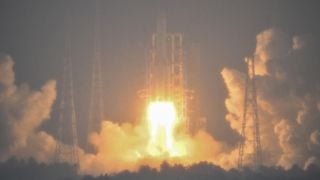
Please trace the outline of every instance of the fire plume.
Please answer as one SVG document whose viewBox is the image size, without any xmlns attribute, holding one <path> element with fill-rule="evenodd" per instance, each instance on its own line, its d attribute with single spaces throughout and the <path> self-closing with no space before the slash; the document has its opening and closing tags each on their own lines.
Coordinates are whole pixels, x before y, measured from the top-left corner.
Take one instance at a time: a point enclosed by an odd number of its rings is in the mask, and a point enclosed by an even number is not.
<svg viewBox="0 0 320 180">
<path fill-rule="evenodd" d="M 149 137 L 150 135 L 148 151 L 151 155 L 160 155 L 164 153 L 168 154 L 170 156 L 176 156 L 177 154 L 174 145 L 175 144 L 174 133 L 175 128 L 178 122 L 176 121 L 178 120 L 176 110 L 173 102 L 166 101 L 156 101 L 152 102 L 148 105 L 147 112 L 147 117 L 149 128 Z"/>
</svg>

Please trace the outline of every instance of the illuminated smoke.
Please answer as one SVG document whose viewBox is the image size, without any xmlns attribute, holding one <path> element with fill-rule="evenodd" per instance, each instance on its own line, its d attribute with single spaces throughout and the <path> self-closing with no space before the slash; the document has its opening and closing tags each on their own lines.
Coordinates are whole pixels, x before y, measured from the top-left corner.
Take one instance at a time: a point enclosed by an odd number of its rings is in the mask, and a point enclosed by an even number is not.
<svg viewBox="0 0 320 180">
<path fill-rule="evenodd" d="M 88 154 L 81 152 L 80 159 L 80 173 L 99 174 L 109 172 L 113 173 L 125 170 L 129 170 L 133 171 L 138 170 L 141 165 L 145 165 L 156 168 L 159 168 L 163 161 L 166 161 L 171 164 L 182 164 L 186 166 L 202 161 L 206 161 L 215 163 L 222 162 L 226 165 L 230 166 L 228 162 L 228 157 L 222 153 L 227 149 L 223 144 L 215 140 L 211 135 L 201 129 L 194 135 L 181 134 L 177 136 L 175 136 L 173 145 L 174 149 L 180 152 L 179 156 L 173 156 L 168 153 L 154 154 L 150 153 L 149 134 L 147 133 L 149 128 L 147 123 L 132 124 L 132 123 L 117 124 L 110 121 L 103 121 L 100 133 L 92 133 L 90 137 L 90 142 L 96 149 L 98 153 L 92 154 Z M 181 149 L 186 150 L 182 153 Z"/>
<path fill-rule="evenodd" d="M 312 163 L 319 163 L 320 100 L 318 96 L 320 92 L 320 81 L 312 76 L 316 69 L 312 66 L 319 56 L 318 52 L 314 50 L 310 39 L 304 40 L 305 36 L 295 36 L 291 38 L 279 30 L 269 29 L 258 34 L 256 49 L 254 54 L 257 64 L 257 74 L 258 104 L 261 128 L 261 141 L 265 165 L 278 165 L 288 168 L 295 164 L 306 167 Z M 87 153 L 78 147 L 80 158 L 80 167 L 79 172 L 83 174 L 87 173 L 97 175 L 103 173 L 113 173 L 125 170 L 136 170 L 142 165 L 158 168 L 163 161 L 173 164 L 179 163 L 187 166 L 202 161 L 210 162 L 227 169 L 235 167 L 238 154 L 237 147 L 230 147 L 216 140 L 205 130 L 200 129 L 193 134 L 177 133 L 171 141 L 165 140 L 165 147 L 160 147 L 160 149 L 166 149 L 183 147 L 182 156 L 173 156 L 160 150 L 160 155 L 155 156 L 147 150 L 150 145 L 149 124 L 142 119 L 135 123 L 130 122 L 119 124 L 106 120 L 101 123 L 101 131 L 91 134 L 89 140 L 95 149 L 97 153 Z M 33 91 L 25 84 L 17 86 L 14 81 L 13 62 L 9 56 L 3 56 L 0 62 L 0 93 L 1 139 L 0 143 L 1 161 L 13 155 L 22 158 L 32 157 L 41 162 L 49 162 L 52 157 L 55 144 L 54 138 L 44 131 L 39 130 L 40 125 L 49 118 L 51 108 L 56 96 L 55 81 L 49 81 L 38 91 Z M 221 73 L 228 92 L 228 98 L 224 101 L 227 111 L 226 120 L 236 132 L 240 132 L 244 91 L 244 72 L 226 67 L 222 69 Z M 310 58 L 309 53 L 315 53 L 317 58 Z M 155 122 L 159 122 L 156 117 Z"/>
</svg>

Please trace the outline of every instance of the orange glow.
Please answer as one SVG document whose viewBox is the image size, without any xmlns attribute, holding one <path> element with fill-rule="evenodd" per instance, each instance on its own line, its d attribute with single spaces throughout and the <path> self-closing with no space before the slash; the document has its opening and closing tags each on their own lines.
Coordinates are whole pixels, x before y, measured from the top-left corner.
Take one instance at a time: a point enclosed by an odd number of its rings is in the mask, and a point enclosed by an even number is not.
<svg viewBox="0 0 320 180">
<path fill-rule="evenodd" d="M 149 139 L 148 152 L 153 156 L 167 155 L 172 156 L 181 156 L 182 154 L 177 145 L 175 138 L 175 128 L 179 123 L 175 106 L 173 102 L 167 101 L 157 101 L 149 103 L 147 110 L 147 118 L 149 126 Z"/>
<path fill-rule="evenodd" d="M 171 102 L 161 101 L 157 101 L 155 102 L 151 102 L 148 106 L 147 113 L 147 117 L 149 125 L 149 145 L 148 152 L 152 155 L 160 155 L 164 153 L 168 153 L 170 155 L 174 154 L 173 150 L 173 146 L 174 140 L 173 133 L 176 121 L 177 120 L 176 115 L 176 111 L 173 103 Z"/>
</svg>

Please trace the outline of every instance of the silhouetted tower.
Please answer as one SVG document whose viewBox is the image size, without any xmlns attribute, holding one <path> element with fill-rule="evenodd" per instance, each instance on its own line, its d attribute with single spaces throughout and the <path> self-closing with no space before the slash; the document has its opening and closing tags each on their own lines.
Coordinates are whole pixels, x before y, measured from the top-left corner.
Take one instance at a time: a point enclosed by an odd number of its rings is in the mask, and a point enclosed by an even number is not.
<svg viewBox="0 0 320 180">
<path fill-rule="evenodd" d="M 255 74 L 255 69 L 254 58 L 246 58 L 245 61 L 247 64 L 247 69 L 245 85 L 244 103 L 244 107 L 241 132 L 242 139 L 239 145 L 239 152 L 238 167 L 241 168 L 245 166 L 256 168 L 262 165 L 262 156 L 260 138 L 259 121 L 258 114 L 257 97 L 256 93 Z"/>
<path fill-rule="evenodd" d="M 56 145 L 55 158 L 56 162 L 61 162 L 59 163 L 66 162 L 72 164 L 78 167 L 79 163 L 79 160 L 77 151 L 78 143 L 77 126 L 75 109 L 73 89 L 72 65 L 69 50 L 70 44 L 69 39 L 70 38 L 66 37 L 65 54 L 63 70 L 63 75 L 61 89 L 61 96 L 59 108 L 58 127 L 58 140 Z"/>
<path fill-rule="evenodd" d="M 87 134 L 88 135 L 92 132 L 98 132 L 100 129 L 100 123 L 104 117 L 104 104 L 103 97 L 102 72 L 101 65 L 102 67 L 101 58 L 101 52 L 100 48 L 101 44 L 100 38 L 100 5 L 99 0 L 97 0 L 96 3 L 96 12 L 94 24 L 94 52 L 92 62 L 92 68 L 91 87 L 91 91 L 89 109 L 88 125 Z"/>
</svg>

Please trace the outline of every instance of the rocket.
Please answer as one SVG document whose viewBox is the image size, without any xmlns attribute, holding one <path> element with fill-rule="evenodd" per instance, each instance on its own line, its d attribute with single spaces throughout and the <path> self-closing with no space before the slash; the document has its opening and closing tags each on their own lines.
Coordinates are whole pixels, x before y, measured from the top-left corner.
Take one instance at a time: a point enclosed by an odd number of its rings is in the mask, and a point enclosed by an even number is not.
<svg viewBox="0 0 320 180">
<path fill-rule="evenodd" d="M 168 56 L 168 38 L 167 29 L 166 18 L 164 13 L 162 13 L 158 16 L 156 28 L 156 33 L 154 34 L 152 42 L 153 46 L 153 58 L 152 77 L 153 93 L 157 98 L 166 99 L 170 98 L 170 69 L 171 65 L 170 63 L 170 59 Z"/>
</svg>

